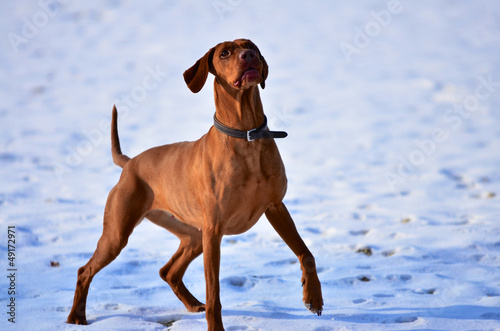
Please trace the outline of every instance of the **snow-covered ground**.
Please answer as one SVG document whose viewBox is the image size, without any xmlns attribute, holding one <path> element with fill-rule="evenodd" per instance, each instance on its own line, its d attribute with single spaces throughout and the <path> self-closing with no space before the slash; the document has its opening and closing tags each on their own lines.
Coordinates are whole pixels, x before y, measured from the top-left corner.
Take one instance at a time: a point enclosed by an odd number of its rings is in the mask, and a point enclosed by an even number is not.
<svg viewBox="0 0 500 331">
<path fill-rule="evenodd" d="M 182 73 L 217 42 L 243 37 L 254 40 L 271 66 L 262 99 L 272 129 L 288 131 L 289 137 L 278 142 L 289 178 L 289 190 L 285 200 L 306 243 L 316 257 L 325 303 L 321 318 L 306 311 L 301 301 L 300 270 L 296 259 L 264 218 L 247 233 L 222 240 L 221 297 L 225 330 L 380 330 L 430 329 L 435 330 L 500 329 L 500 4 L 495 1 L 266 1 L 262 0 L 172 1 L 1 1 L 0 8 L 0 231 L 1 254 L 0 329 L 37 330 L 205 330 L 205 314 L 188 313 L 157 273 L 179 245 L 175 236 L 145 221 L 136 229 L 122 255 L 93 279 L 88 300 L 89 327 L 64 324 L 72 303 L 77 269 L 90 258 L 101 232 L 103 208 L 108 193 L 121 175 L 110 156 L 109 122 L 114 102 L 121 113 L 119 124 L 123 151 L 131 157 L 152 146 L 201 137 L 212 124 L 213 99 L 211 82 L 198 94 L 192 94 L 183 83 Z M 185 283 L 200 300 L 204 301 L 203 259 L 197 258 L 186 272 Z M 15 226 L 15 296 L 9 294 L 8 226 Z M 15 297 L 15 324 L 8 322 L 10 297 Z"/>
</svg>

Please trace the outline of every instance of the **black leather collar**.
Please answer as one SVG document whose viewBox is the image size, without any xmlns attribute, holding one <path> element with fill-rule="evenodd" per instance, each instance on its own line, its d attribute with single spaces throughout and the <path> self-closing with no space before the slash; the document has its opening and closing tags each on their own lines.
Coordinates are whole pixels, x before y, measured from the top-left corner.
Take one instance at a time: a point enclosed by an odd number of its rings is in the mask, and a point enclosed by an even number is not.
<svg viewBox="0 0 500 331">
<path fill-rule="evenodd" d="M 214 125 L 217 130 L 231 137 L 245 139 L 249 141 L 253 141 L 259 139 L 266 139 L 283 138 L 287 137 L 287 133 L 283 131 L 270 131 L 267 126 L 267 119 L 265 115 L 263 124 L 256 128 L 248 131 L 240 130 L 231 128 L 221 123 L 214 114 Z"/>
</svg>

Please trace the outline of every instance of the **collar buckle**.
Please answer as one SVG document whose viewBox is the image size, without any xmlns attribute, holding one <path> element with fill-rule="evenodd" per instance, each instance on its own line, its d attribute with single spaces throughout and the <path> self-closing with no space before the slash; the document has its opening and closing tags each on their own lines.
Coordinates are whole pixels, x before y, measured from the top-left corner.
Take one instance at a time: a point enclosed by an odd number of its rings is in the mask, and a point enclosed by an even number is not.
<svg viewBox="0 0 500 331">
<path fill-rule="evenodd" d="M 258 130 L 258 128 L 253 128 L 255 129 L 252 129 L 246 132 L 247 140 L 248 141 L 250 142 L 255 140 L 259 138 L 252 138 L 252 133 Z"/>
</svg>

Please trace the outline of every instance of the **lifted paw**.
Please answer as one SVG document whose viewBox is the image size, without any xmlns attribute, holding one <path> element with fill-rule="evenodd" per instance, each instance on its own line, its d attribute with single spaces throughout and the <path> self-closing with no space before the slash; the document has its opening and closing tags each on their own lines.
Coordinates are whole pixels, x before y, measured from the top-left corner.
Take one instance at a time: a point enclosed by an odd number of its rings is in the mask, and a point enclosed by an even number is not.
<svg viewBox="0 0 500 331">
<path fill-rule="evenodd" d="M 307 309 L 313 313 L 319 316 L 322 314 L 323 308 L 323 304 L 324 304 L 322 296 L 321 285 L 316 275 L 308 278 L 303 277 L 303 301 Z"/>
<path fill-rule="evenodd" d="M 320 303 L 322 304 L 318 306 L 314 306 L 314 305 L 310 303 L 304 302 L 304 304 L 308 310 L 315 314 L 316 314 L 319 316 L 321 316 L 323 309 L 323 302 Z"/>
</svg>

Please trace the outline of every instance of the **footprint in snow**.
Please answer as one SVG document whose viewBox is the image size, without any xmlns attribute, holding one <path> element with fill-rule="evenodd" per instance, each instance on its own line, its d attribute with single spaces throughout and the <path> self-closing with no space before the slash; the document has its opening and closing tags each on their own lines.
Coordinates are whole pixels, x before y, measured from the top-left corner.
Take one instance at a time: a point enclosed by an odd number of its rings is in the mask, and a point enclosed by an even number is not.
<svg viewBox="0 0 500 331">
<path fill-rule="evenodd" d="M 291 265 L 298 263 L 298 260 L 294 258 L 290 258 L 292 259 L 288 259 L 276 261 L 266 263 L 265 266 L 281 266 L 290 264 Z"/>
<path fill-rule="evenodd" d="M 21 155 L 10 153 L 0 153 L 0 164 L 10 164 L 19 163 L 23 161 L 23 157 Z"/>
<path fill-rule="evenodd" d="M 370 247 L 363 247 L 358 249 L 357 248 L 356 253 L 360 253 L 364 254 L 368 256 L 372 256 L 373 254 L 372 248 Z"/>
<path fill-rule="evenodd" d="M 254 287 L 255 285 L 255 280 L 244 277 L 236 276 L 231 276 L 233 277 L 229 277 L 222 279 L 221 283 L 229 285 L 232 288 L 236 290 L 247 290 Z"/>
<path fill-rule="evenodd" d="M 119 304 L 115 303 L 110 303 L 106 304 L 102 307 L 106 310 L 118 310 L 119 308 Z"/>
<path fill-rule="evenodd" d="M 133 291 L 133 293 L 135 296 L 142 297 L 151 297 L 159 293 L 163 293 L 165 290 L 165 288 L 160 286 L 161 287 L 144 288 L 140 288 Z M 122 289 L 126 289 L 125 285 L 120 288 Z M 130 287 L 131 289 L 134 287 Z"/>
<path fill-rule="evenodd" d="M 363 276 L 359 276 L 358 279 L 359 280 L 363 282 L 370 282 L 371 280 L 370 276 L 361 275 Z"/>
<path fill-rule="evenodd" d="M 152 322 L 158 323 L 168 328 L 173 326 L 174 323 L 182 319 L 182 315 L 168 315 L 155 320 Z"/>
<path fill-rule="evenodd" d="M 359 230 L 355 231 L 354 230 L 350 231 L 350 233 L 352 236 L 362 236 L 366 235 L 371 231 L 369 230 Z"/>
<path fill-rule="evenodd" d="M 358 284 L 371 282 L 372 280 L 371 276 L 367 275 L 361 275 L 357 277 L 349 277 L 341 279 L 340 282 L 341 283 L 352 286 Z"/>
<path fill-rule="evenodd" d="M 413 276 L 405 274 L 401 275 L 390 275 L 386 276 L 386 279 L 390 281 L 403 281 L 405 282 L 410 280 L 414 277 Z"/>
<path fill-rule="evenodd" d="M 396 251 L 394 250 L 386 250 L 388 251 L 384 251 L 383 250 L 382 255 L 386 257 L 390 257 L 396 254 Z"/>
<path fill-rule="evenodd" d="M 483 191 L 485 192 L 476 193 L 471 195 L 471 198 L 478 199 L 492 199 L 496 197 L 496 193 L 495 192 L 487 191 Z"/>
<path fill-rule="evenodd" d="M 391 322 L 388 323 L 399 323 L 397 324 L 411 323 L 416 322 L 418 319 L 418 317 L 412 316 L 406 316 L 402 317 L 399 317 L 393 320 L 395 321 Z"/>
<path fill-rule="evenodd" d="M 466 189 L 473 188 L 477 187 L 477 183 L 476 183 L 470 178 L 465 175 L 460 174 L 452 170 L 448 169 L 444 169 L 439 172 L 442 174 L 452 181 L 456 183 L 456 188 L 461 189 Z"/>
<path fill-rule="evenodd" d="M 427 295 L 432 295 L 436 293 L 437 289 L 435 288 L 431 288 L 429 289 L 419 289 L 412 291 L 416 294 Z"/>
<path fill-rule="evenodd" d="M 378 298 L 391 298 L 395 297 L 395 295 L 391 294 L 374 294 L 373 297 Z"/>
<path fill-rule="evenodd" d="M 323 233 L 323 231 L 321 229 L 317 228 L 308 227 L 303 230 L 307 231 L 310 232 L 310 233 L 319 235 Z"/>
<path fill-rule="evenodd" d="M 154 263 L 156 262 L 148 260 L 142 261 L 136 260 L 132 260 L 125 263 L 120 267 L 116 269 L 108 271 L 109 274 L 114 275 L 128 275 L 133 274 L 140 273 L 140 268 Z"/>
</svg>

